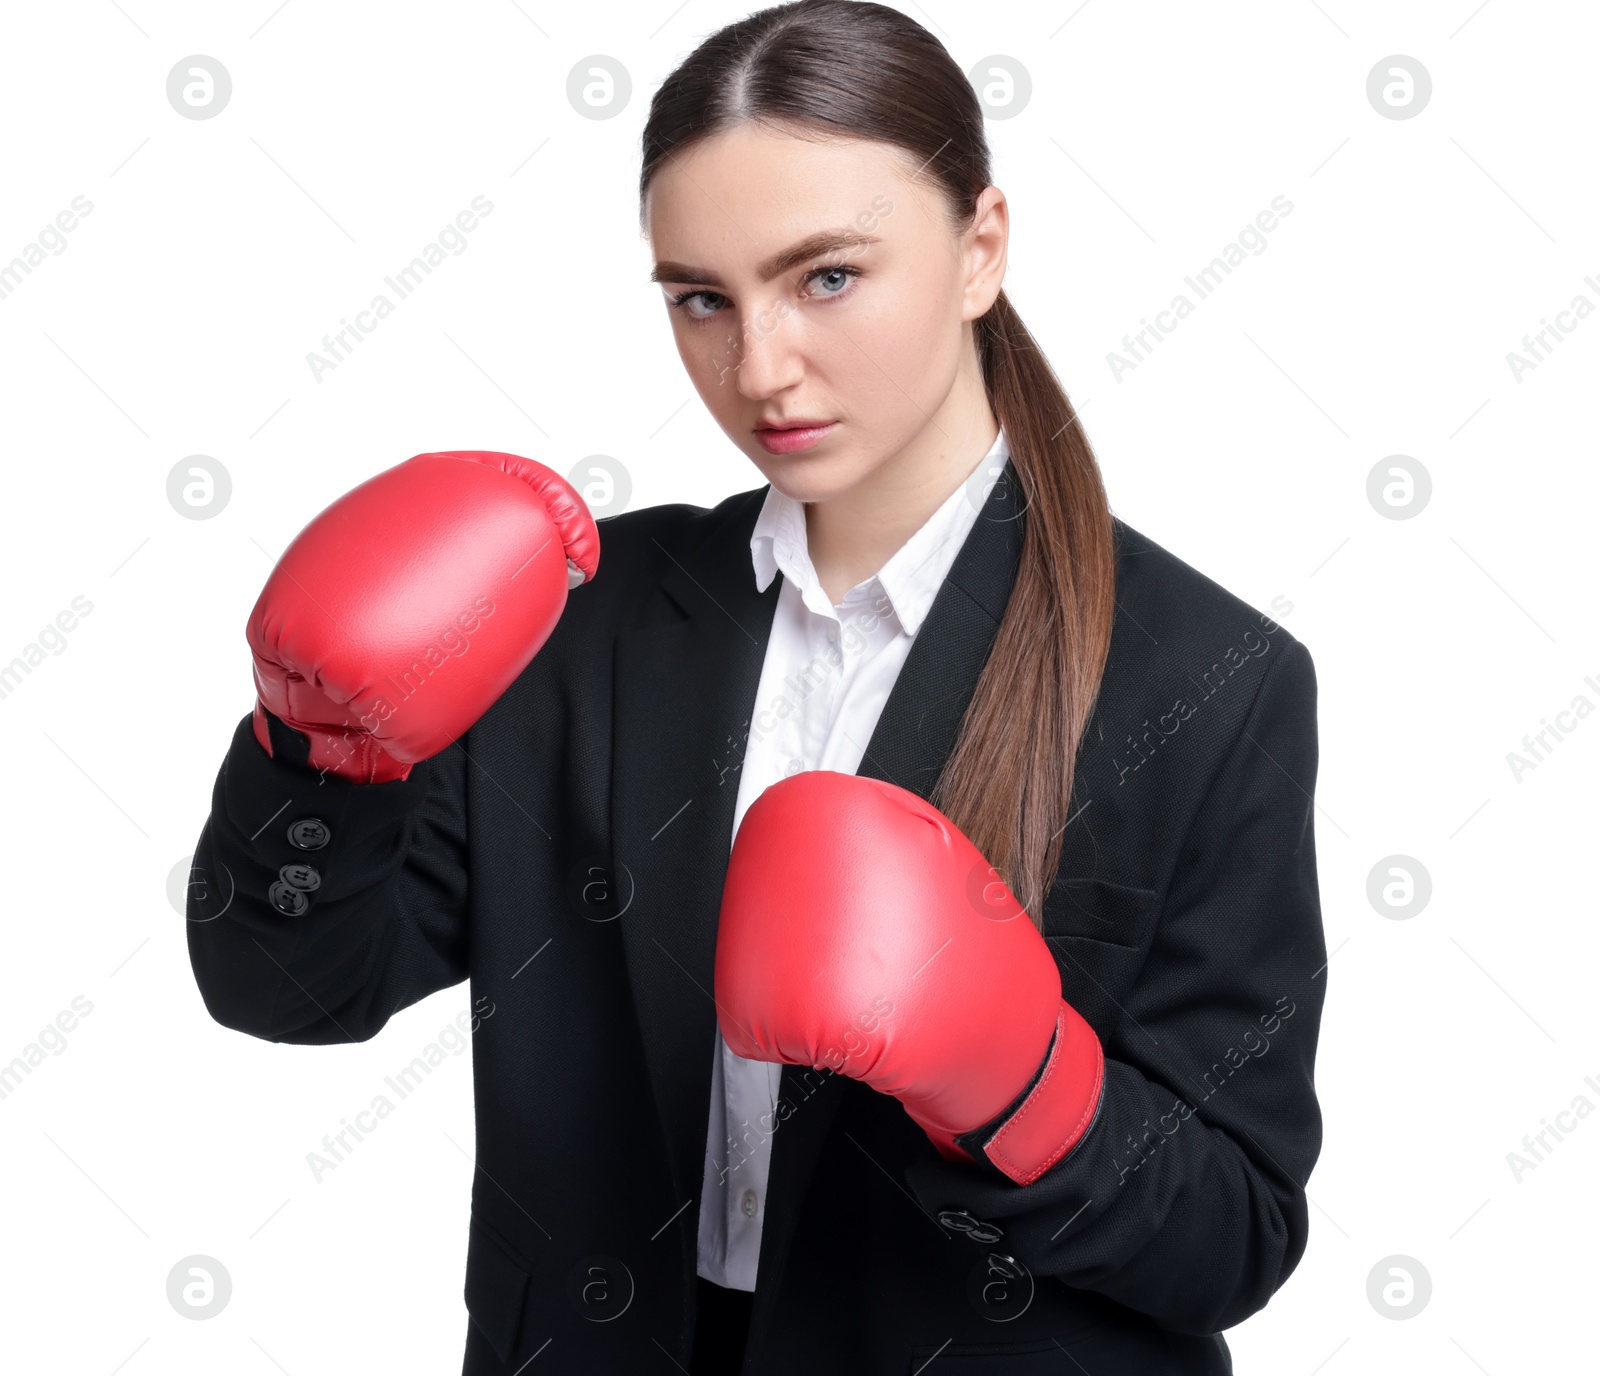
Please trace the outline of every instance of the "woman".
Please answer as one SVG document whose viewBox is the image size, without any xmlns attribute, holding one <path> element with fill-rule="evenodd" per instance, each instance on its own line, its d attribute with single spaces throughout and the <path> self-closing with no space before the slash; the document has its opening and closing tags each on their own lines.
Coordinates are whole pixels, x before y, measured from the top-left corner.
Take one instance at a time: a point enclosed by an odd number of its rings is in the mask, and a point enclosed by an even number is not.
<svg viewBox="0 0 1600 1376">
<path fill-rule="evenodd" d="M 1009 224 L 972 87 L 934 38 L 896 10 L 849 0 L 805 0 L 763 11 L 710 37 L 664 82 L 645 128 L 640 209 L 683 363 L 717 422 L 768 482 L 709 509 L 665 505 L 593 523 L 566 482 L 529 459 L 480 453 L 417 456 L 341 498 L 286 553 L 250 619 L 259 703 L 235 734 L 196 855 L 189 949 L 209 1011 L 222 1023 L 278 1042 L 329 1043 L 373 1037 L 395 1011 L 466 978 L 473 993 L 478 1156 L 468 1249 L 466 1373 L 617 1371 L 882 1372 L 1227 1372 L 1222 1330 L 1261 1308 L 1298 1263 L 1308 1237 L 1304 1187 L 1321 1142 L 1312 1072 L 1325 962 L 1314 861 L 1315 683 L 1309 654 L 1291 635 L 1111 515 L 1094 460 L 1067 398 L 1002 290 Z"/>
</svg>

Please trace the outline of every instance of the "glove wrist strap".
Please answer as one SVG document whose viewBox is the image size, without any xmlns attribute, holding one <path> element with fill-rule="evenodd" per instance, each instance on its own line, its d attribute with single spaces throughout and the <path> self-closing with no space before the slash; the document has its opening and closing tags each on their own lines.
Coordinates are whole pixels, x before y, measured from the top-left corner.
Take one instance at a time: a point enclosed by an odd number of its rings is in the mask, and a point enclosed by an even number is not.
<svg viewBox="0 0 1600 1376">
<path fill-rule="evenodd" d="M 1065 999 L 1059 1005 L 1055 1032 L 1039 1071 L 1024 1092 L 996 1119 L 956 1138 L 955 1143 L 973 1159 L 981 1157 L 1016 1184 L 1027 1186 L 1066 1157 L 1085 1137 L 1095 1121 L 1103 1096 L 1104 1054 L 1097 1034 Z"/>
</svg>

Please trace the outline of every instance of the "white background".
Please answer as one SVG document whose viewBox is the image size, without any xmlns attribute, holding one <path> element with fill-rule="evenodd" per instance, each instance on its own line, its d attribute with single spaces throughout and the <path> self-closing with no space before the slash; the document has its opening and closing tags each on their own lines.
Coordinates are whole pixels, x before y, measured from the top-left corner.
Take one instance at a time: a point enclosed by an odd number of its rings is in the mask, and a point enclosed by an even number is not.
<svg viewBox="0 0 1600 1376">
<path fill-rule="evenodd" d="M 654 86 L 703 36 L 748 11 L 727 3 L 551 5 L 120 4 L 11 6 L 0 61 L 4 152 L 1 264 L 82 194 L 94 209 L 0 305 L 5 482 L 0 663 L 82 595 L 94 609 L 0 706 L 8 887 L 0 997 L 0 1063 L 82 995 L 94 1009 L 0 1105 L 4 1198 L 0 1362 L 13 1371 L 456 1372 L 466 1327 L 461 1291 L 472 1146 L 470 1056 L 453 1057 L 320 1184 L 305 1158 L 468 1005 L 463 985 L 399 1014 L 372 1043 L 310 1049 L 257 1042 L 212 1023 L 195 988 L 168 879 L 194 849 L 229 735 L 253 701 L 243 622 L 276 555 L 309 517 L 364 477 L 429 448 L 505 448 L 568 471 L 587 454 L 611 454 L 632 473 L 635 505 L 715 501 L 762 479 L 706 416 L 679 365 L 635 217 L 639 127 Z M 1305 1260 L 1268 1308 L 1229 1334 L 1240 1373 L 1573 1370 L 1591 1353 L 1599 1122 L 1588 1117 L 1518 1182 L 1506 1156 L 1580 1094 L 1600 1107 L 1593 868 L 1600 719 L 1591 715 L 1518 782 L 1506 756 L 1579 694 L 1600 707 L 1593 411 L 1600 313 L 1518 381 L 1506 355 L 1581 293 L 1600 306 L 1594 148 L 1600 23 L 1592 5 L 1284 0 L 1226 6 L 1067 2 L 911 5 L 966 70 L 991 54 L 1022 61 L 1034 82 L 1029 107 L 989 129 L 1014 222 L 1008 290 L 1081 408 L 1117 514 L 1291 629 L 1313 652 L 1321 690 L 1317 838 L 1330 962 L 1317 1080 L 1327 1123 Z M 480 193 L 495 206 L 455 256 L 320 383 L 305 357 Z M 1143 364 L 1117 380 L 1106 357 L 1280 193 L 1294 212 Z M 183 520 L 165 497 L 168 471 L 190 454 L 213 455 L 233 476 L 232 502 L 215 520 Z M 168 71 L 191 53 L 219 59 L 233 76 L 232 102 L 213 120 L 180 119 L 165 96 Z M 173 1264 L 201 1252 L 226 1264 L 234 1297 L 215 1320 L 180 1318 L 164 1291 Z M 568 71 L 592 53 L 625 65 L 634 94 L 614 119 L 580 119 L 566 98 Z M 1432 101 L 1412 119 L 1380 118 L 1365 95 L 1368 71 L 1397 53 L 1432 73 Z M 1391 854 L 1412 856 L 1432 877 L 1432 901 L 1404 921 L 1381 916 L 1367 900 L 1368 873 Z M 1366 498 L 1367 474 L 1396 453 L 1431 473 L 1432 501 L 1412 520 L 1384 519 Z M 1423 1263 L 1434 1290 L 1421 1314 L 1395 1322 L 1368 1302 L 1368 1272 L 1392 1253 Z"/>
</svg>

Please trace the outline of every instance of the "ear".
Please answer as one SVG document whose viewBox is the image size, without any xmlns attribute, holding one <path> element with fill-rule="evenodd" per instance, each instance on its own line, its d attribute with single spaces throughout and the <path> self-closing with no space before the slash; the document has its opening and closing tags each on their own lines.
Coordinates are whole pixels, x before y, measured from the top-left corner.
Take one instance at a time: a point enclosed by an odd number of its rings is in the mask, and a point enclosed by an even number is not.
<svg viewBox="0 0 1600 1376">
<path fill-rule="evenodd" d="M 963 237 L 967 276 L 964 284 L 963 321 L 979 319 L 992 307 L 1002 287 L 1007 263 L 1009 232 L 1009 206 L 1004 194 L 998 187 L 988 186 L 981 192 L 976 202 L 972 224 Z"/>
</svg>

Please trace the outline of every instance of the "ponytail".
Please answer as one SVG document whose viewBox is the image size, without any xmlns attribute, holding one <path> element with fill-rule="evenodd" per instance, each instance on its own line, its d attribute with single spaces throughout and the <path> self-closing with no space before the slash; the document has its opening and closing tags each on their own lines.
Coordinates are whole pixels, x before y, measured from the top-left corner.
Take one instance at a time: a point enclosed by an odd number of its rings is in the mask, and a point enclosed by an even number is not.
<svg viewBox="0 0 1600 1376">
<path fill-rule="evenodd" d="M 988 399 L 1004 432 L 1023 497 L 1023 543 L 1018 571 L 997 635 L 932 798 L 990 860 L 1037 924 L 1056 872 L 1071 801 L 1075 758 L 1097 696 L 1110 641 L 1114 609 L 1114 550 L 1112 520 L 1097 464 L 1068 396 L 1003 290 L 977 325 L 980 360 Z"/>
</svg>

